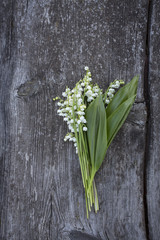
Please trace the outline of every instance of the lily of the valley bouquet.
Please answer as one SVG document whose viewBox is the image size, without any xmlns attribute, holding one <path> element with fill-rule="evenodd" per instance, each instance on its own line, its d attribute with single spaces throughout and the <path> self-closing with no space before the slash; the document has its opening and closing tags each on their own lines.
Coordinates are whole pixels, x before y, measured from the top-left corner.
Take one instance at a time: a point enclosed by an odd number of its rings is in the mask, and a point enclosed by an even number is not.
<svg viewBox="0 0 160 240">
<path fill-rule="evenodd" d="M 68 132 L 64 138 L 64 141 L 72 141 L 78 154 L 81 171 L 82 179 L 85 192 L 86 205 L 87 219 L 92 206 L 93 204 L 96 212 L 99 210 L 98 196 L 95 181 L 95 175 L 104 160 L 106 152 L 109 146 L 117 133 L 126 119 L 135 100 L 136 94 L 137 92 L 138 76 L 135 76 L 129 83 L 122 87 L 120 86 L 124 84 L 124 80 L 114 80 L 109 86 L 107 90 L 103 93 L 98 85 L 92 83 L 91 73 L 88 67 L 85 66 L 86 74 L 83 79 L 80 80 L 73 89 L 66 87 L 66 91 L 62 93 L 63 98 L 57 97 L 52 100 L 58 100 L 58 107 L 59 105 L 58 113 L 68 125 Z"/>
</svg>

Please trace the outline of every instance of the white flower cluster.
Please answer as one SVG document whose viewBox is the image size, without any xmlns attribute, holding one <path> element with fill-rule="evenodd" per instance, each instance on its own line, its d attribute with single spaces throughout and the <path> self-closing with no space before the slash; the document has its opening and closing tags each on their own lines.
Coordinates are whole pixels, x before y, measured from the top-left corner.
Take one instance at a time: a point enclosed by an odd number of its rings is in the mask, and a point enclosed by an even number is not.
<svg viewBox="0 0 160 240">
<path fill-rule="evenodd" d="M 108 105 L 113 98 L 116 90 L 117 89 L 121 86 L 120 85 L 124 84 L 124 81 L 122 80 L 115 80 L 114 82 L 110 84 L 105 94 L 104 95 L 103 102 L 104 100 L 105 105 Z"/>
<path fill-rule="evenodd" d="M 71 89 L 67 87 L 65 91 L 66 92 L 61 93 L 64 98 L 65 99 L 57 98 L 53 99 L 56 100 L 60 99 L 60 100 L 57 105 L 59 106 L 59 108 L 57 112 L 60 116 L 62 116 L 64 121 L 67 123 L 69 131 L 65 137 L 64 139 L 65 141 L 70 140 L 68 141 L 73 141 L 76 148 L 76 150 L 78 150 L 77 148 L 76 135 L 79 131 L 79 129 L 80 124 L 82 129 L 85 133 L 87 130 L 86 122 L 87 123 L 85 116 L 85 110 L 89 103 L 90 102 L 94 100 L 98 95 L 102 93 L 99 87 L 97 86 L 93 86 L 91 82 L 92 81 L 91 74 L 88 67 L 85 67 L 86 73 L 86 74 L 82 80 L 81 79 L 71 91 Z"/>
<path fill-rule="evenodd" d="M 87 130 L 87 122 L 85 116 L 85 111 L 88 106 L 97 96 L 102 95 L 102 91 L 97 84 L 95 85 L 92 84 L 91 72 L 90 72 L 88 67 L 86 65 L 85 70 L 86 70 L 86 74 L 82 80 L 80 80 L 72 90 L 69 88 L 67 86 L 65 92 L 62 93 L 63 98 L 58 98 L 58 97 L 52 100 L 58 100 L 60 101 L 56 104 L 60 107 L 59 108 L 57 112 L 60 116 L 62 116 L 64 121 L 67 123 L 69 131 L 65 137 L 64 141 L 70 140 L 68 141 L 73 141 L 76 148 L 76 152 L 78 152 L 77 141 L 78 132 L 82 129 L 82 131 L 86 132 Z M 104 95 L 103 99 L 105 103 L 105 104 L 109 104 L 114 95 L 116 87 L 117 88 L 119 88 L 120 84 L 122 84 L 119 80 L 115 80 L 113 83 L 112 82 Z"/>
</svg>

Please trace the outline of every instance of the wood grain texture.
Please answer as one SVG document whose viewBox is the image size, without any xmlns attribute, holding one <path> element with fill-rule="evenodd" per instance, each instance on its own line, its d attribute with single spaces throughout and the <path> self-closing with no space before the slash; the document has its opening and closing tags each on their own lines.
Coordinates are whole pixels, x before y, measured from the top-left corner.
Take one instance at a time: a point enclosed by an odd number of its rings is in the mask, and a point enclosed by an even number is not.
<svg viewBox="0 0 160 240">
<path fill-rule="evenodd" d="M 144 200 L 144 162 L 146 111 L 144 96 L 144 78 L 145 50 L 147 26 L 148 3 L 144 0 L 126 1 L 67 0 L 44 0 L 23 1 L 1 1 L 1 16 L 3 23 L 1 27 L 1 107 L 0 111 L 1 123 L 1 182 L 1 240 L 23 239 L 44 240 L 94 239 L 108 240 L 146 240 L 146 230 Z M 64 143 L 63 138 L 67 129 L 65 124 L 57 115 L 57 107 L 51 99 L 62 92 L 66 85 L 72 87 L 81 77 L 85 65 L 89 66 L 92 72 L 94 81 L 99 83 L 101 87 L 105 89 L 111 81 L 117 78 L 123 79 L 127 82 L 138 73 L 140 77 L 137 100 L 128 119 L 109 149 L 105 160 L 96 177 L 100 206 L 100 210 L 97 215 L 91 213 L 89 221 L 86 219 L 84 194 L 77 155 L 71 143 Z"/>
<path fill-rule="evenodd" d="M 148 96 L 150 109 L 149 107 L 149 111 L 150 115 L 149 121 L 148 142 L 149 146 L 148 153 L 147 176 L 147 191 L 148 213 L 149 239 L 155 240 L 160 239 L 160 227 L 159 229 L 160 216 L 160 162 L 159 158 L 160 154 L 160 110 L 159 106 L 160 98 L 160 83 L 159 79 L 160 71 L 160 51 L 159 47 L 160 41 L 160 8 L 159 1 L 151 1 L 151 8 L 150 19 L 149 23 L 150 33 L 148 37 L 149 53 L 149 71 L 148 75 L 149 85 L 149 89 Z"/>
</svg>

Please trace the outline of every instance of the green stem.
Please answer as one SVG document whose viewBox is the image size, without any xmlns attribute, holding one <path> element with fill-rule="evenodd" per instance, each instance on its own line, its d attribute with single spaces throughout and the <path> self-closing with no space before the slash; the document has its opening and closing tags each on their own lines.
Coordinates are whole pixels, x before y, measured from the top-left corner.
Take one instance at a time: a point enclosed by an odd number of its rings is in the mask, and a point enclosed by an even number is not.
<svg viewBox="0 0 160 240">
<path fill-rule="evenodd" d="M 90 189 L 92 185 L 94 178 L 96 172 L 92 170 L 91 174 L 91 178 L 89 180 L 89 185 L 87 190 L 89 194 L 90 190 Z"/>
<path fill-rule="evenodd" d="M 88 207 L 88 205 L 87 192 L 85 188 L 85 195 L 86 207 L 87 219 L 89 218 Z"/>
<path fill-rule="evenodd" d="M 93 182 L 93 186 L 94 190 L 95 202 L 94 204 L 95 208 L 95 209 L 96 214 L 99 209 L 99 205 L 98 198 L 97 191 L 94 179 Z"/>
</svg>

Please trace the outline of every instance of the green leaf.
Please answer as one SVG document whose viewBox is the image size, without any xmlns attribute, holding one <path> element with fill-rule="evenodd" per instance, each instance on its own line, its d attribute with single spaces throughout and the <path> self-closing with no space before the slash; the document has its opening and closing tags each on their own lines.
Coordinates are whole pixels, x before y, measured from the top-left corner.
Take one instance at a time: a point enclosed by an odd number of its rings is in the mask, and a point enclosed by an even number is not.
<svg viewBox="0 0 160 240">
<path fill-rule="evenodd" d="M 126 119 L 135 100 L 137 91 L 138 80 L 139 76 L 135 76 L 132 80 L 117 92 L 112 100 L 108 106 L 106 110 L 107 126 L 107 133 L 108 143 L 107 148 L 108 148 L 115 136 L 123 124 Z"/>
<path fill-rule="evenodd" d="M 135 95 L 128 99 L 124 102 L 111 114 L 107 120 L 107 131 L 108 143 L 107 148 L 108 148 L 115 136 L 123 124 L 127 117 L 134 102 L 136 95 Z"/>
<path fill-rule="evenodd" d="M 115 95 L 114 97 L 108 106 L 106 110 L 107 117 L 109 117 L 121 104 L 129 98 L 135 95 L 136 95 L 137 91 L 137 88 L 139 76 L 135 76 L 130 82 L 120 89 L 118 91 Z"/>
<path fill-rule="evenodd" d="M 107 130 L 106 113 L 104 105 L 102 98 L 102 96 L 99 96 L 90 104 L 86 111 L 87 129 L 88 127 L 87 133 L 88 143 L 91 161 L 93 175 L 98 170 L 102 163 L 104 159 L 106 153 L 107 145 Z"/>
</svg>

